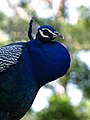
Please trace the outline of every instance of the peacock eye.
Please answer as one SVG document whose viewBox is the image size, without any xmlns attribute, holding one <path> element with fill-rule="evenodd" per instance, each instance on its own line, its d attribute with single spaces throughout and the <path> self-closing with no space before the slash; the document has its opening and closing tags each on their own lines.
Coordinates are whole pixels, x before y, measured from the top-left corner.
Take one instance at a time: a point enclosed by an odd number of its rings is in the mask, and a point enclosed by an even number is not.
<svg viewBox="0 0 90 120">
<path fill-rule="evenodd" d="M 43 30 L 43 34 L 46 35 L 50 34 L 49 33 L 48 30 Z"/>
</svg>

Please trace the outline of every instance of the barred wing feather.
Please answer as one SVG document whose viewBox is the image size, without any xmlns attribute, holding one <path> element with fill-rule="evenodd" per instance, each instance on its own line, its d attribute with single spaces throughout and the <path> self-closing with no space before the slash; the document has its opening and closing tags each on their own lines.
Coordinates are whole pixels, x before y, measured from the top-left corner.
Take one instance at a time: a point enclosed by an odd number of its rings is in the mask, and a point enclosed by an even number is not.
<svg viewBox="0 0 90 120">
<path fill-rule="evenodd" d="M 22 45 L 20 45 L 14 44 L 16 45 L 11 45 L 5 46 L 0 48 L 0 72 L 1 72 L 7 69 L 8 67 L 9 69 L 9 65 L 10 66 L 17 63 L 18 59 L 20 56 L 22 52 Z"/>
</svg>

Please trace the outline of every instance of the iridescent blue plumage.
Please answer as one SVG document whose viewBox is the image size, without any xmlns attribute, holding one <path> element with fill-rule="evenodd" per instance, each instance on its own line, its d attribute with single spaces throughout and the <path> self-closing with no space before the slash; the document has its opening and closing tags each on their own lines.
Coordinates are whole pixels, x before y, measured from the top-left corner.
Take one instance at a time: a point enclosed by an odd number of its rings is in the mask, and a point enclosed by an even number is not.
<svg viewBox="0 0 90 120">
<path fill-rule="evenodd" d="M 63 38 L 63 36 L 57 32 L 56 31 L 55 29 L 50 26 L 41 26 L 38 30 L 36 37 L 34 40 L 26 42 L 12 44 L 0 48 L 0 116 L 1 120 L 11 120 L 18 120 L 25 114 L 32 104 L 35 97 L 39 89 L 45 84 L 58 78 L 62 76 L 66 73 L 69 68 L 70 64 L 70 56 L 66 48 L 60 43 L 52 40 L 56 38 L 56 37 L 60 37 Z M 31 34 L 30 37 L 32 38 Z"/>
</svg>

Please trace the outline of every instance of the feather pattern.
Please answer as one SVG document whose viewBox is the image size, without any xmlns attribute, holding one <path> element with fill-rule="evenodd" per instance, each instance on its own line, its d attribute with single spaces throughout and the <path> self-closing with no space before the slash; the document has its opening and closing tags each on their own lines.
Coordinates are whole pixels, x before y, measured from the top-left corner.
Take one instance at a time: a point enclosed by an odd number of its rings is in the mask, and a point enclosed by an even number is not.
<svg viewBox="0 0 90 120">
<path fill-rule="evenodd" d="M 10 66 L 16 64 L 18 59 L 20 56 L 22 52 L 22 45 L 11 45 L 9 46 L 1 47 L 0 50 L 0 71 L 1 73 L 4 69 L 5 70 Z"/>
</svg>

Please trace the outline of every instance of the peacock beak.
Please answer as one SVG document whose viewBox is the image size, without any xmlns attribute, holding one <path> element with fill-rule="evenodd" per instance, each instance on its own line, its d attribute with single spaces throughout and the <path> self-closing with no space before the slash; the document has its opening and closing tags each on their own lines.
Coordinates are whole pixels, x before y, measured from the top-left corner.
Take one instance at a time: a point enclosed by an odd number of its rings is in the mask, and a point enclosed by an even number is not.
<svg viewBox="0 0 90 120">
<path fill-rule="evenodd" d="M 54 31 L 54 37 L 53 35 L 54 38 L 59 37 L 63 39 L 64 39 L 64 36 L 58 32 L 56 31 Z"/>
</svg>

